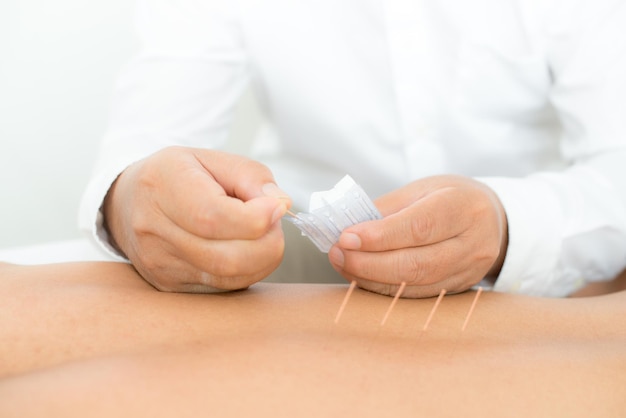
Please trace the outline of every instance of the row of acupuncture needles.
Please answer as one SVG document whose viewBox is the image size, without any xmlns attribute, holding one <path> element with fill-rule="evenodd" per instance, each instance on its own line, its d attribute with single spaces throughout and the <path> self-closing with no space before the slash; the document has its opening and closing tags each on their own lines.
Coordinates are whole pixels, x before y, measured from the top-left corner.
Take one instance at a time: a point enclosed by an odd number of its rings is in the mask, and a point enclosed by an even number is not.
<svg viewBox="0 0 626 418">
<path fill-rule="evenodd" d="M 406 288 L 406 282 L 402 282 L 391 302 L 381 321 L 380 325 L 384 326 L 397 302 Z M 334 323 L 338 324 L 350 298 L 356 286 L 356 281 L 352 281 L 336 315 Z M 442 289 L 439 294 L 424 324 L 423 331 L 427 330 L 440 304 L 446 294 L 446 289 Z M 462 333 L 466 330 L 479 298 L 483 291 L 483 287 L 478 287 L 477 291 L 461 328 Z"/>
</svg>

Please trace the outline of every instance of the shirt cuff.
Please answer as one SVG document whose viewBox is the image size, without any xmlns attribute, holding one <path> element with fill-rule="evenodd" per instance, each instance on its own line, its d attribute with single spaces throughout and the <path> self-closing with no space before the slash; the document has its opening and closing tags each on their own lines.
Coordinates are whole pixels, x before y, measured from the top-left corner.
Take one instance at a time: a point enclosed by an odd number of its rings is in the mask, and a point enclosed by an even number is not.
<svg viewBox="0 0 626 418">
<path fill-rule="evenodd" d="M 119 160 L 114 162 L 93 176 L 83 194 L 79 209 L 79 228 L 84 232 L 104 251 L 115 260 L 120 261 L 129 261 L 125 257 L 110 244 L 109 236 L 104 226 L 104 220 L 102 210 L 104 199 L 110 188 L 119 175 L 129 164 L 128 160 Z"/>
<path fill-rule="evenodd" d="M 508 248 L 504 263 L 493 288 L 495 291 L 533 295 L 558 297 L 567 295 L 580 285 L 568 279 L 561 280 L 558 273 L 562 231 L 563 215 L 560 203 L 548 183 L 531 176 L 523 179 L 493 177 L 476 179 L 492 188 L 498 196 L 505 210 L 508 224 Z"/>
</svg>

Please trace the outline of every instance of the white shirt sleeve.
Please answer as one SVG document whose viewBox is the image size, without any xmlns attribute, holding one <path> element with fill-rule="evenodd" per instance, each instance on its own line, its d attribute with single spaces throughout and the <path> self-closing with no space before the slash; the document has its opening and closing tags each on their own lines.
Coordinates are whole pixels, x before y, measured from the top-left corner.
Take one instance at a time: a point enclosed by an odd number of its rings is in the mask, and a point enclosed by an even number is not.
<svg viewBox="0 0 626 418">
<path fill-rule="evenodd" d="M 617 0 L 601 0 L 597 2 L 567 2 L 554 15 L 559 17 L 547 26 L 549 41 L 546 46 L 554 82 L 550 99 L 560 118 L 563 127 L 562 152 L 571 164 L 571 168 L 559 173 L 537 173 L 523 179 L 497 178 L 480 178 L 497 192 L 506 210 L 509 224 L 509 247 L 503 268 L 495 286 L 495 290 L 550 296 L 565 296 L 589 281 L 605 280 L 616 276 L 626 265 L 626 32 L 626 2 Z"/>
<path fill-rule="evenodd" d="M 472 176 L 494 188 L 505 208 L 509 227 L 509 245 L 504 265 L 495 286 L 496 290 L 562 297 L 588 281 L 612 278 L 626 266 L 626 35 L 626 3 L 622 0 L 493 0 L 488 17 L 478 2 L 449 0 L 432 3 L 399 0 L 377 2 L 212 0 L 140 0 L 137 25 L 143 45 L 142 53 L 124 70 L 115 92 L 110 125 L 80 209 L 80 224 L 106 246 L 99 208 L 113 180 L 130 164 L 168 145 L 219 148 L 227 137 L 234 105 L 254 73 L 265 107 L 282 140 L 283 154 L 270 156 L 277 179 L 292 190 L 320 190 L 329 172 L 348 173 L 378 196 L 419 177 L 448 172 Z M 558 114 L 561 139 L 552 124 Z M 550 126 L 544 126 L 543 112 L 549 113 Z"/>
<path fill-rule="evenodd" d="M 92 177 L 83 196 L 79 212 L 79 227 L 86 230 L 110 252 L 115 254 L 115 250 L 109 245 L 102 223 L 101 205 L 111 185 L 119 174 L 129 165 L 164 147 L 172 145 L 219 148 L 227 138 L 235 104 L 247 86 L 249 75 L 246 59 L 228 2 L 189 0 L 140 0 L 137 7 L 137 27 L 142 46 L 141 52 L 122 72 L 114 92 L 109 128 L 103 139 Z"/>
</svg>

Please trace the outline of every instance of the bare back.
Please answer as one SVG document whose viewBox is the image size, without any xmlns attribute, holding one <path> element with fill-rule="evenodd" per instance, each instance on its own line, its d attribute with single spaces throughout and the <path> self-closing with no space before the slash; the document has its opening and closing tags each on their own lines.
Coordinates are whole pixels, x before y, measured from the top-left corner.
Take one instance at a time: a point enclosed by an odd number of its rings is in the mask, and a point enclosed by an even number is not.
<svg viewBox="0 0 626 418">
<path fill-rule="evenodd" d="M 426 331 L 422 328 L 436 300 L 399 300 L 384 327 L 379 324 L 392 299 L 356 289 L 337 325 L 332 322 L 348 287 L 339 285 L 258 284 L 245 291 L 213 295 L 174 294 L 158 292 L 141 280 L 129 265 L 113 263 L 84 263 L 29 267 L 0 265 L 0 376 L 0 415 L 188 416 L 480 416 L 622 416 L 626 410 L 626 293 L 579 299 L 544 299 L 483 292 L 465 332 L 460 330 L 475 295 L 471 292 L 444 297 Z"/>
</svg>

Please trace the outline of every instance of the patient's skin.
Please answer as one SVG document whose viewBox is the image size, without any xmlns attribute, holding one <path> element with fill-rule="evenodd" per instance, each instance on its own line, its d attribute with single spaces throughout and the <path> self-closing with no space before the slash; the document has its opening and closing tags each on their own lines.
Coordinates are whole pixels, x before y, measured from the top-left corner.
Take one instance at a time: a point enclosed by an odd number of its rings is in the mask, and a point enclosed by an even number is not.
<svg viewBox="0 0 626 418">
<path fill-rule="evenodd" d="M 475 293 L 445 296 L 426 332 L 422 328 L 435 300 L 400 300 L 383 328 L 379 324 L 392 299 L 356 289 L 338 325 L 332 323 L 348 286 L 258 284 L 245 291 L 214 295 L 164 294 L 147 285 L 129 265 L 113 263 L 83 263 L 28 267 L 0 266 L 0 416 L 278 416 L 623 416 L 626 408 L 626 292 L 580 299 L 544 299 L 483 292 L 466 331 L 460 330 Z"/>
</svg>

